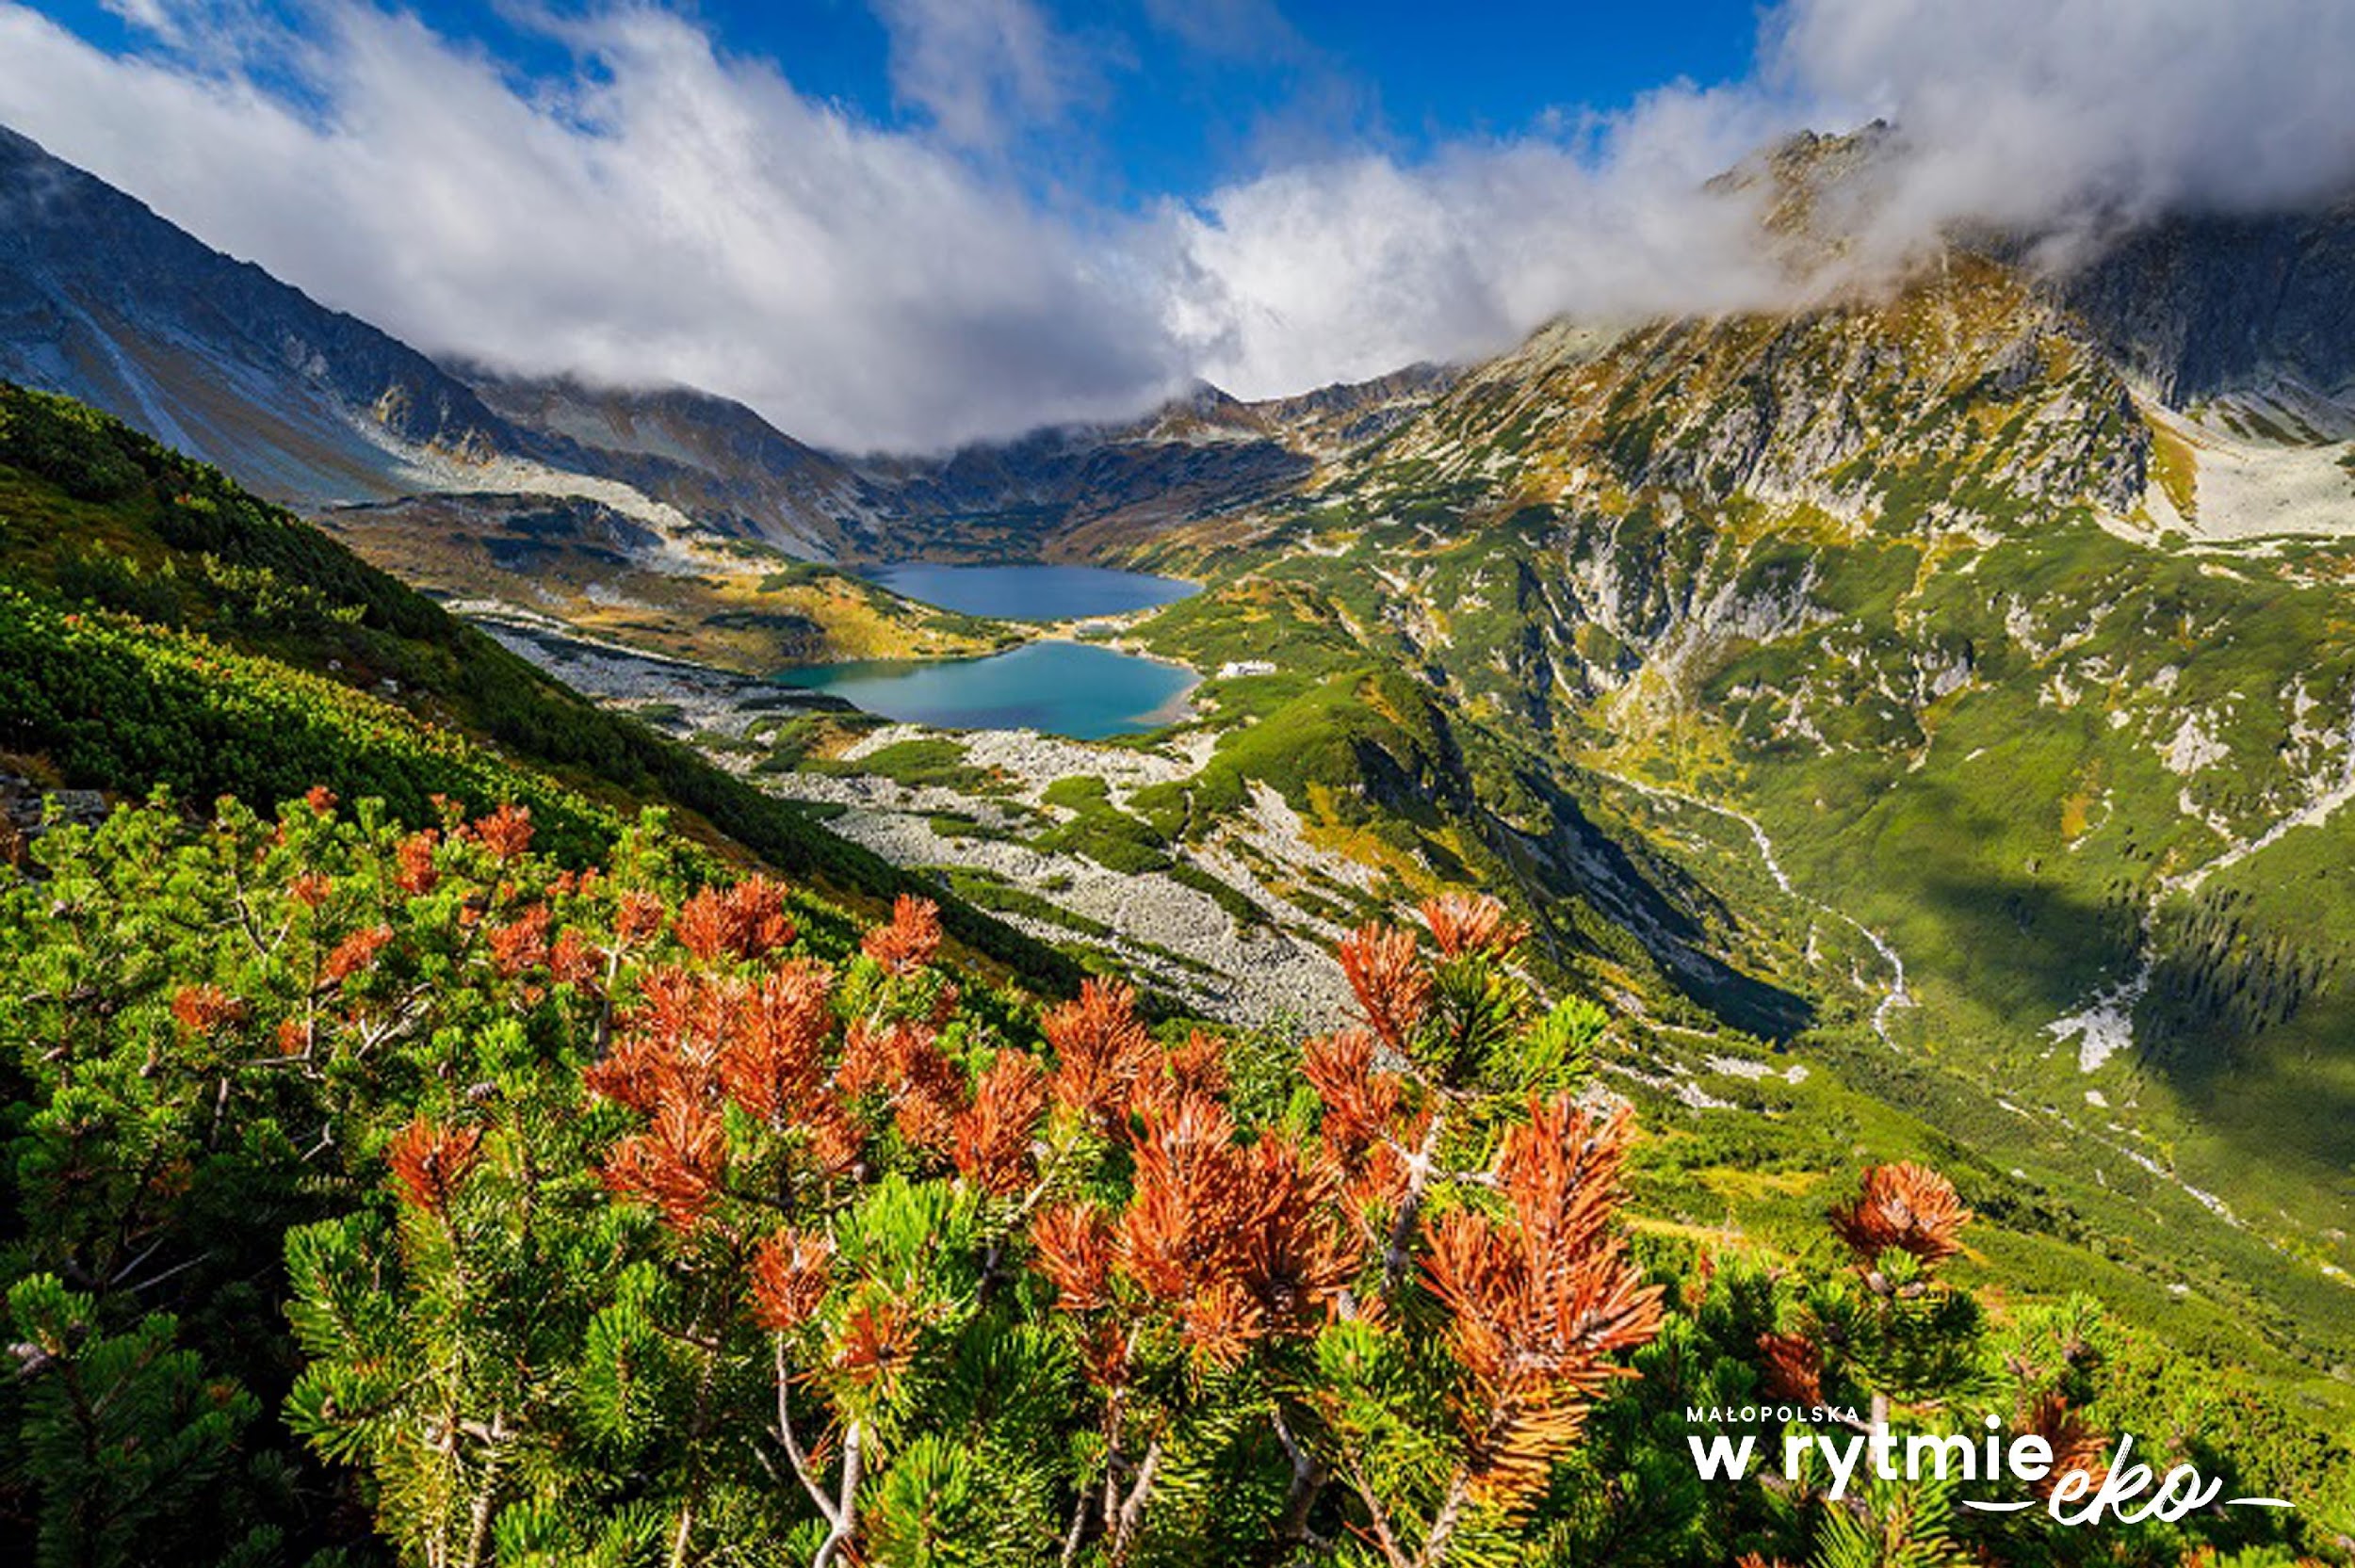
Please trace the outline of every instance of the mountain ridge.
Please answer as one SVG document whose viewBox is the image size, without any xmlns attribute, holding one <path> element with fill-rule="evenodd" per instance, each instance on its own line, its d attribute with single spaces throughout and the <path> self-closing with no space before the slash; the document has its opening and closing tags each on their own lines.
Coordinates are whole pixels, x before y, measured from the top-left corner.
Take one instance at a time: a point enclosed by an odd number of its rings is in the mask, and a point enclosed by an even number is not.
<svg viewBox="0 0 2355 1568">
<path fill-rule="evenodd" d="M 382 486 L 400 469 L 390 442 L 464 458 L 506 439 L 499 422 L 466 388 L 417 352 L 352 316 L 317 304 L 257 267 L 197 245 L 138 201 L 48 154 L 29 139 L 0 126 L 0 192 L 12 218 L 0 237 L 0 365 L 11 379 L 95 393 L 93 404 L 122 411 L 201 455 L 241 458 L 264 482 Z M 187 332 L 141 332 L 138 322 L 160 306 L 194 326 Z M 217 396 L 225 387 L 249 397 L 252 429 L 243 431 Z M 355 409 L 366 409 L 382 440 L 347 417 Z M 189 351 L 203 338 L 211 338 L 212 364 Z"/>
<path fill-rule="evenodd" d="M 1259 496 L 1300 477 L 1320 453 L 1365 437 L 1445 378 L 1432 366 L 1410 367 L 1370 382 L 1245 404 L 1219 393 L 1184 395 L 1130 419 L 1065 426 L 936 454 L 843 454 L 809 446 L 735 400 L 689 387 L 604 387 L 567 376 L 526 377 L 455 359 L 444 364 L 211 249 L 122 193 L 0 128 L 0 192 L 18 217 L 0 251 L 0 374 L 89 400 L 308 510 L 411 494 L 475 491 L 587 493 L 649 520 L 667 509 L 718 534 L 763 542 L 798 559 L 880 560 L 947 548 L 979 532 L 1000 553 L 1051 549 L 1057 531 L 1127 518 L 1142 527 Z"/>
</svg>

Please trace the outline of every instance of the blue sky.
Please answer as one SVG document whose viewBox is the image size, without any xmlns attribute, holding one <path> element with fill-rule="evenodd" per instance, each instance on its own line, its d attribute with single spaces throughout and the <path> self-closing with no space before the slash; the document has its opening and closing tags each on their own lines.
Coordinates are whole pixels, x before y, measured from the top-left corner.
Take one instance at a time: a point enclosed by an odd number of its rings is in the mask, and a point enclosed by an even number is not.
<svg viewBox="0 0 2355 1568">
<path fill-rule="evenodd" d="M 2061 259 L 2156 211 L 2312 202 L 2355 187 L 2355 4 L 2331 0 L 1701 0 L 1677 5 L 1395 4 L 1395 0 L 0 0 L 0 119 L 201 237 L 430 352 L 629 384 L 687 383 L 743 399 L 790 433 L 837 447 L 909 449 L 1137 412 L 1200 378 L 1251 397 L 1375 376 L 1417 360 L 1477 361 L 1559 315 L 1608 325 L 1666 315 L 1784 308 L 1830 289 L 1890 287 L 1961 220 L 2038 234 Z M 1842 131 L 1880 116 L 1899 128 L 1846 209 L 1856 228 L 1831 273 L 1799 278 L 1760 236 L 1752 197 L 1712 179 L 1798 130 Z"/>
<path fill-rule="evenodd" d="M 1043 189 L 1067 188 L 1090 200 L 1135 206 L 1168 195 L 1195 200 L 1225 181 L 1334 145 L 1377 146 L 1409 159 L 1454 140 L 1575 130 L 1584 115 L 1627 110 L 1645 94 L 1678 80 L 1705 86 L 1740 80 L 1751 68 L 1761 8 L 1752 0 L 1683 0 L 1670 4 L 1567 3 L 1413 4 L 1399 0 L 1055 0 L 1039 8 L 1055 33 L 1076 42 L 1086 62 L 1066 104 L 1018 135 L 1013 172 Z M 700 20 L 722 48 L 771 61 L 803 92 L 841 104 L 877 126 L 919 131 L 932 120 L 924 105 L 894 90 L 894 31 L 882 7 L 858 0 L 705 0 L 673 8 Z M 565 71 L 570 55 L 534 18 L 584 12 L 580 0 L 528 6 L 426 0 L 403 7 L 452 40 L 475 41 L 527 76 Z M 37 7 L 109 52 L 158 52 L 156 33 L 128 21 L 141 6 L 67 0 Z M 300 28 L 312 24 L 311 8 L 285 0 L 256 4 Z"/>
</svg>

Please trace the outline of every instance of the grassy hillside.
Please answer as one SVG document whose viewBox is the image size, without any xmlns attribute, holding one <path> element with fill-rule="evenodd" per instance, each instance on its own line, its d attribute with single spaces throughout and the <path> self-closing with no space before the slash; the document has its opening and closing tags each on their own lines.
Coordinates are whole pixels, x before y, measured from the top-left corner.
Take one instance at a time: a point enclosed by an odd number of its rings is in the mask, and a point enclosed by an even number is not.
<svg viewBox="0 0 2355 1568">
<path fill-rule="evenodd" d="M 883 902 L 912 885 L 901 872 L 636 721 L 599 709 L 308 525 L 249 495 L 219 474 L 67 400 L 0 385 L 0 748 L 43 783 L 142 792 L 161 784 L 194 800 L 227 792 L 265 803 L 323 783 L 348 799 L 380 796 L 402 820 L 432 822 L 437 792 L 478 809 L 510 797 L 532 802 L 554 849 L 580 859 L 603 851 L 619 822 L 643 805 L 664 805 L 723 857 L 760 862 L 860 903 Z M 1049 987 L 1077 983 L 1068 961 L 953 901 L 943 914 L 958 940 Z"/>
</svg>

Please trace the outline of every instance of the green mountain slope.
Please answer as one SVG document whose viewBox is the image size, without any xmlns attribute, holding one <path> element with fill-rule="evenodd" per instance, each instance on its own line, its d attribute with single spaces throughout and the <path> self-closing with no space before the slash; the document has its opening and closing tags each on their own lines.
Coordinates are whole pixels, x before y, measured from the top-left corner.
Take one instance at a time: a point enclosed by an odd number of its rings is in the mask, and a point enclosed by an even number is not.
<svg viewBox="0 0 2355 1568">
<path fill-rule="evenodd" d="M 227 792 L 265 804 L 320 783 L 348 798 L 380 797 L 404 820 L 433 821 L 436 793 L 479 809 L 511 797 L 532 804 L 550 848 L 580 859 L 602 850 L 624 819 L 643 805 L 665 805 L 724 857 L 756 860 L 861 904 L 885 900 L 916 885 L 901 872 L 637 722 L 597 708 L 304 523 L 254 499 L 219 475 L 71 401 L 0 384 L 0 747 L 46 783 L 142 792 L 161 784 L 190 800 Z M 958 939 L 1048 987 L 1074 982 L 1068 961 L 953 901 L 944 914 Z"/>
<path fill-rule="evenodd" d="M 2076 320 L 1995 261 L 1955 251 L 1897 294 L 1791 315 L 1656 323 L 1618 332 L 1559 327 L 1462 380 L 1421 416 L 1291 502 L 1172 537 L 1136 558 L 1208 575 L 1212 590 L 1146 630 L 1159 648 L 1282 646 L 1267 617 L 1340 626 L 1450 718 L 1501 818 L 1543 837 L 1551 795 L 1711 892 L 1746 968 L 1814 1006 L 1790 1047 L 2042 1187 L 2070 1220 L 2180 1302 L 2220 1294 L 2324 1369 L 2354 1365 L 2355 995 L 2346 985 L 2355 770 L 2355 631 L 2341 606 L 2355 548 L 2333 537 L 2236 544 L 2173 534 L 2171 413 L 2142 401 Z M 1593 881 L 1573 862 L 1557 897 Z"/>
</svg>

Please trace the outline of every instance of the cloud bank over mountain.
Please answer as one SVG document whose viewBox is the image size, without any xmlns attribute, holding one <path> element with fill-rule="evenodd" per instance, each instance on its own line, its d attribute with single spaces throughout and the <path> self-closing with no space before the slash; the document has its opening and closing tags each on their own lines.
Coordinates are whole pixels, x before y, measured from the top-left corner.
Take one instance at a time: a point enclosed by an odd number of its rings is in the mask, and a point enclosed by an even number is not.
<svg viewBox="0 0 2355 1568">
<path fill-rule="evenodd" d="M 2299 204 L 2345 193 L 2355 175 L 2355 114 L 2343 66 L 2355 43 L 2355 8 L 2327 0 L 1799 0 L 1769 17 L 1769 78 L 1808 100 L 1888 117 L 1903 128 L 1910 154 L 1891 221 L 1924 229 L 1960 217 L 2025 224 L 2063 221 L 2091 210 L 2105 218 L 2132 218 L 2177 208 L 2244 210 Z"/>
<path fill-rule="evenodd" d="M 1756 245 L 1746 196 L 1706 191 L 1705 181 L 1778 135 L 1886 116 L 1900 128 L 1859 255 L 1885 262 L 1960 218 L 2081 233 L 2166 209 L 2265 207 L 2326 199 L 2355 183 L 2355 112 L 2331 65 L 2355 52 L 2355 10 L 2332 0 L 1792 0 L 1765 17 L 1755 74 L 1713 89 L 1671 83 L 1608 117 L 1569 109 L 1505 137 L 1446 143 L 1411 158 L 1377 146 L 1322 145 L 1259 167 L 1200 198 L 1102 208 L 1021 175 L 1026 147 L 1085 133 L 1085 105 L 1116 88 L 1104 39 L 1070 37 L 1028 0 L 885 0 L 893 89 L 916 119 L 889 128 L 801 91 L 776 63 L 729 55 L 682 14 L 638 5 L 537 22 L 570 68 L 528 72 L 398 12 L 326 0 L 291 29 L 240 5 L 122 4 L 146 46 L 109 54 L 27 8 L 0 5 L 0 117 L 197 234 L 419 345 L 528 372 L 565 370 L 621 382 L 684 381 L 742 398 L 796 435 L 844 447 L 925 447 L 1133 410 L 1201 375 L 1252 396 L 1497 348 L 1558 312 L 1616 316 L 1775 303 L 1792 282 Z M 1219 39 L 1300 46 L 1273 7 L 1227 0 Z M 1169 47 L 1213 47 L 1172 26 Z"/>
</svg>

